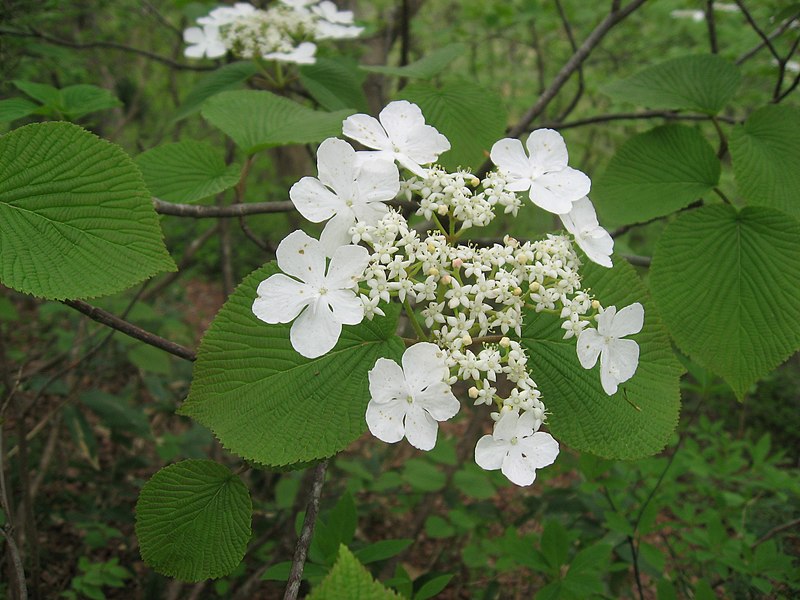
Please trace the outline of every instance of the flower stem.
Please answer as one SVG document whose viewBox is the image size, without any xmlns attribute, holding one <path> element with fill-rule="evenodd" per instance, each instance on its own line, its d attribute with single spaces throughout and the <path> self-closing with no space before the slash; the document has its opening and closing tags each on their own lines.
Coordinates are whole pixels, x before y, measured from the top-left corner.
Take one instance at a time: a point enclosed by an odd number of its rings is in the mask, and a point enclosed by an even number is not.
<svg viewBox="0 0 800 600">
<path fill-rule="evenodd" d="M 423 341 L 427 341 L 428 339 L 424 331 L 419 323 L 407 297 L 403 303 L 404 309 L 410 321 L 413 328 L 419 339 Z"/>
</svg>

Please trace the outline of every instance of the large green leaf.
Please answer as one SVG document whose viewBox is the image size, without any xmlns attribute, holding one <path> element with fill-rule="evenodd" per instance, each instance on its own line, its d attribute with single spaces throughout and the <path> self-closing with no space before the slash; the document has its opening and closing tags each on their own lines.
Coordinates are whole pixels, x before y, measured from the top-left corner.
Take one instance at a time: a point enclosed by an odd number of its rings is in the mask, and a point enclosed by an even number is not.
<svg viewBox="0 0 800 600">
<path fill-rule="evenodd" d="M 451 150 L 443 154 L 438 162 L 450 171 L 458 167 L 475 168 L 485 161 L 494 142 L 503 137 L 506 125 L 506 115 L 503 101 L 497 94 L 466 81 L 448 83 L 439 88 L 425 83 L 411 84 L 402 90 L 398 97 L 415 103 L 420 106 L 427 122 L 435 127 L 448 138 L 451 144 Z"/>
<path fill-rule="evenodd" d="M 241 61 L 225 65 L 200 79 L 189 92 L 174 116 L 174 120 L 181 120 L 200 110 L 203 103 L 209 98 L 221 92 L 237 88 L 258 72 L 258 66 L 252 61 Z"/>
<path fill-rule="evenodd" d="M 605 87 L 604 91 L 615 99 L 655 109 L 679 110 L 684 109 L 693 110 L 712 115 L 717 113 L 730 101 L 737 89 L 741 78 L 738 68 L 718 55 L 708 54 L 679 57 L 645 69 L 629 78 L 615 82 Z"/>
<path fill-rule="evenodd" d="M 683 214 L 665 230 L 656 247 L 651 268 L 651 283 L 654 296 L 664 320 L 678 347 L 698 363 L 724 378 L 741 399 L 752 383 L 772 370 L 800 347 L 800 303 L 796 300 L 800 276 L 800 223 L 784 214 L 766 207 L 748 207 L 739 212 L 731 206 L 713 205 Z"/>
<path fill-rule="evenodd" d="M 626 224 L 640 222 L 669 214 L 688 205 L 710 191 L 717 185 L 720 175 L 720 163 L 709 143 L 694 129 L 680 125 L 665 125 L 630 138 L 613 156 L 607 168 L 593 183 L 593 196 L 604 219 L 619 224 Z"/>
<path fill-rule="evenodd" d="M 300 67 L 300 79 L 307 91 L 324 108 L 332 111 L 346 109 L 354 109 L 364 113 L 369 112 L 368 104 L 362 88 L 363 74 L 358 73 L 355 67 L 343 59 L 318 58 L 314 64 Z"/>
<path fill-rule="evenodd" d="M 327 138 L 341 135 L 343 120 L 355 111 L 343 110 L 335 112 L 316 111 L 290 100 L 265 91 L 227 91 L 216 95 L 204 103 L 202 110 L 202 116 L 233 139 L 237 145 L 249 154 L 265 148 L 282 145 L 319 142 Z"/>
<path fill-rule="evenodd" d="M 234 164 L 226 166 L 221 150 L 203 142 L 188 140 L 156 147 L 137 156 L 135 162 L 140 169 L 152 194 L 164 200 L 172 202 L 193 202 L 211 196 L 234 186 L 239 181 L 241 169 L 240 165 Z"/>
<path fill-rule="evenodd" d="M 147 565 L 162 574 L 190 582 L 225 576 L 235 569 L 243 558 L 251 532 L 252 506 L 248 490 L 238 477 L 227 468 L 210 460 L 186 460 L 161 469 L 143 486 L 136 507 L 136 531 L 142 557 Z"/>
<path fill-rule="evenodd" d="M 318 586 L 314 588 L 307 600 L 400 600 L 401 596 L 374 580 L 370 573 L 349 550 L 346 546 L 341 544 L 336 562 L 329 573 Z"/>
<path fill-rule="evenodd" d="M 77 126 L 66 123 L 52 122 L 27 125 L 0 138 L 0 282 L 28 294 L 54 299 L 83 298 L 114 293 L 131 286 L 157 273 L 177 268 L 165 249 L 157 217 L 140 173 L 130 158 L 118 147 L 97 137 Z"/>
<path fill-rule="evenodd" d="M 609 270 L 589 262 L 583 268 L 583 285 L 591 289 L 604 306 L 615 305 L 618 309 L 640 301 L 646 310 L 643 332 L 631 337 L 640 345 L 640 361 L 634 377 L 621 385 L 618 392 L 610 398 L 601 388 L 599 366 L 585 371 L 578 362 L 575 339 L 562 340 L 561 319 L 544 313 L 526 315 L 522 341 L 529 353 L 532 375 L 542 392 L 542 398 L 551 414 L 548 421 L 550 431 L 559 440 L 576 449 L 612 459 L 636 459 L 655 454 L 664 447 L 677 424 L 680 405 L 679 380 L 682 370 L 673 353 L 667 333 L 647 291 L 632 267 L 619 257 L 615 257 L 615 266 Z"/>
<path fill-rule="evenodd" d="M 41 102 L 43 106 L 37 111 L 43 114 L 49 114 L 57 117 L 61 116 L 71 119 L 77 119 L 90 113 L 120 106 L 123 104 L 110 91 L 93 85 L 85 84 L 80 84 L 58 89 L 50 85 L 18 80 L 14 82 L 15 86 L 31 97 Z"/>
<path fill-rule="evenodd" d="M 466 45 L 461 43 L 454 43 L 439 49 L 410 64 L 403 66 L 383 66 L 361 65 L 361 69 L 365 71 L 401 77 L 428 80 L 442 72 L 452 61 L 466 53 L 467 49 Z"/>
<path fill-rule="evenodd" d="M 279 466 L 331 456 L 345 447 L 365 430 L 365 411 L 369 398 L 367 374 L 379 357 L 386 356 L 399 360 L 404 348 L 401 339 L 395 335 L 397 312 L 387 312 L 387 316 L 352 327 L 346 326 L 336 347 L 326 355 L 315 359 L 304 358 L 292 348 L 289 339 L 289 325 L 268 325 L 258 320 L 251 311 L 258 283 L 278 271 L 274 263 L 269 263 L 246 277 L 218 314 L 202 340 L 194 370 L 189 397 L 179 412 L 192 417 L 213 431 L 225 447 L 245 458 L 263 464 Z"/>
<path fill-rule="evenodd" d="M 750 205 L 768 205 L 793 215 L 800 216 L 800 111 L 795 107 L 780 105 L 770 105 L 755 111 L 744 124 L 736 126 L 730 139 L 730 149 L 733 160 L 734 173 L 741 193 Z"/>
</svg>

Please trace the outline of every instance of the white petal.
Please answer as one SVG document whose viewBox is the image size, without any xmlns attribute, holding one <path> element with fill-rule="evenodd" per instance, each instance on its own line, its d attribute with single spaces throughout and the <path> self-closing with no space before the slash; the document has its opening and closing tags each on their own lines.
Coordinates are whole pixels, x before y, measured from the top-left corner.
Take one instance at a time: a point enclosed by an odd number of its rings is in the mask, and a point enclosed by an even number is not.
<svg viewBox="0 0 800 600">
<path fill-rule="evenodd" d="M 604 308 L 604 312 L 597 316 L 597 330 L 600 335 L 605 336 L 610 336 L 614 319 L 617 311 L 614 305 Z"/>
<path fill-rule="evenodd" d="M 184 42 L 188 44 L 205 44 L 206 36 L 202 28 L 196 27 L 191 27 L 184 30 L 183 35 Z"/>
<path fill-rule="evenodd" d="M 205 45 L 195 45 L 186 47 L 184 51 L 184 55 L 188 58 L 202 58 L 205 54 Z"/>
<path fill-rule="evenodd" d="M 360 161 L 361 167 L 356 179 L 357 196 L 359 203 L 386 201 L 394 199 L 399 190 L 399 172 L 393 161 L 385 159 L 385 155 L 380 154 L 375 158 Z"/>
<path fill-rule="evenodd" d="M 335 319 L 344 325 L 355 325 L 361 323 L 364 317 L 364 307 L 362 302 L 351 290 L 329 290 L 325 296 L 331 307 Z"/>
<path fill-rule="evenodd" d="M 304 177 L 290 188 L 289 195 L 291 200 L 301 215 L 310 221 L 317 223 L 329 219 L 345 207 L 344 201 L 325 187 L 318 179 L 311 177 Z"/>
<path fill-rule="evenodd" d="M 598 226 L 590 235 L 584 235 L 576 236 L 575 241 L 591 261 L 607 268 L 614 267 L 610 257 L 613 252 L 614 241 L 608 232 Z"/>
<path fill-rule="evenodd" d="M 630 379 L 637 369 L 639 356 L 639 346 L 635 341 L 624 339 L 614 339 L 607 345 L 600 357 L 601 369 L 601 382 L 607 394 L 612 395 L 617 391 L 617 385 Z"/>
<path fill-rule="evenodd" d="M 423 392 L 417 392 L 414 396 L 414 402 L 426 410 L 432 417 L 438 421 L 444 421 L 449 419 L 456 415 L 460 408 L 460 403 L 452 392 L 449 384 L 443 381 L 429 385 Z"/>
<path fill-rule="evenodd" d="M 377 119 L 368 115 L 362 114 L 352 115 L 343 121 L 343 134 L 351 139 L 359 142 L 365 146 L 371 148 L 378 150 L 387 150 L 392 151 L 391 144 L 385 131 Z"/>
<path fill-rule="evenodd" d="M 404 400 L 400 401 L 381 404 L 371 401 L 368 404 L 365 418 L 370 431 L 374 436 L 383 441 L 389 443 L 395 443 L 403 439 L 405 432 L 404 420 L 405 416 L 406 408 L 409 404 Z"/>
<path fill-rule="evenodd" d="M 437 421 L 432 418 L 428 413 L 415 403 L 409 405 L 405 419 L 405 435 L 411 445 L 421 450 L 427 451 L 432 449 L 435 445 L 437 436 L 438 426 Z"/>
<path fill-rule="evenodd" d="M 587 195 L 571 203 L 571 209 L 567 215 L 560 215 L 562 221 L 569 232 L 575 235 L 584 229 L 592 229 L 600 225 L 599 224 L 593 204 Z M 571 226 L 568 226 L 564 218 L 569 216 Z"/>
<path fill-rule="evenodd" d="M 520 486 L 527 486 L 532 484 L 535 480 L 536 475 L 534 466 L 531 461 L 522 456 L 521 449 L 517 446 L 511 448 L 508 454 L 503 461 L 501 472 L 513 483 Z"/>
<path fill-rule="evenodd" d="M 568 167 L 560 171 L 544 174 L 534 179 L 531 186 L 530 197 L 533 202 L 545 210 L 558 214 L 568 213 L 573 208 L 571 203 L 587 195 L 591 186 L 591 181 L 586 175 L 579 171 Z"/>
<path fill-rule="evenodd" d="M 280 272 L 271 276 L 259 284 L 257 291 L 257 297 L 254 302 L 252 309 L 255 315 L 261 320 L 271 324 L 290 322 L 295 319 L 302 309 L 315 299 L 315 290 L 310 286 L 290 278 Z"/>
<path fill-rule="evenodd" d="M 568 165 L 568 154 L 566 146 L 562 136 L 557 132 L 551 129 L 539 129 L 531 133 L 526 142 L 527 147 L 530 155 L 530 162 L 544 172 L 559 171 Z"/>
<path fill-rule="evenodd" d="M 604 337 L 592 328 L 586 328 L 579 334 L 576 349 L 581 366 L 585 369 L 592 369 L 596 363 L 601 351 L 605 346 Z"/>
<path fill-rule="evenodd" d="M 526 438 L 532 436 L 536 428 L 536 417 L 532 411 L 523 411 L 518 419 L 516 429 L 516 437 L 521 438 Z"/>
<path fill-rule="evenodd" d="M 409 131 L 415 128 L 420 127 L 425 125 L 425 120 L 420 108 L 417 105 L 404 100 L 390 102 L 379 114 L 379 120 L 391 141 L 396 144 L 401 141 L 404 141 Z"/>
<path fill-rule="evenodd" d="M 529 179 L 532 171 L 531 164 L 521 142 L 517 139 L 513 138 L 505 138 L 494 143 L 490 152 L 490 157 L 492 161 L 500 170 L 508 173 L 516 178 Z"/>
<path fill-rule="evenodd" d="M 379 404 L 384 404 L 396 401 L 401 401 L 406 405 L 408 404 L 407 399 L 410 394 L 401 368 L 395 361 L 385 358 L 379 358 L 372 369 L 368 372 L 369 386 L 372 401 Z M 405 407 L 402 413 L 405 414 Z"/>
<path fill-rule="evenodd" d="M 637 302 L 619 310 L 614 318 L 608 334 L 616 338 L 620 338 L 629 335 L 635 334 L 640 332 L 643 326 L 644 316 L 644 310 L 641 303 Z"/>
<path fill-rule="evenodd" d="M 404 153 L 400 152 L 396 152 L 394 157 L 400 165 L 408 170 L 415 175 L 423 178 L 427 177 L 427 170 L 414 160 Z"/>
<path fill-rule="evenodd" d="M 354 182 L 356 175 L 355 151 L 347 142 L 334 138 L 328 138 L 321 143 L 317 152 L 317 160 L 319 180 L 334 190 L 341 199 L 342 204 L 353 197 L 355 190 Z"/>
<path fill-rule="evenodd" d="M 533 466 L 537 469 L 543 468 L 552 464 L 557 458 L 559 451 L 559 444 L 549 433 L 543 432 L 536 432 L 531 436 L 524 439 L 520 440 L 519 445 L 524 454 Z"/>
<path fill-rule="evenodd" d="M 358 221 L 375 226 L 389 211 L 389 207 L 382 202 L 371 202 L 367 203 L 354 205 L 353 210 Z"/>
<path fill-rule="evenodd" d="M 448 374 L 443 351 L 435 344 L 427 342 L 422 342 L 413 345 L 405 350 L 402 360 L 403 371 L 411 392 L 415 396 L 431 385 L 441 382 Z"/>
<path fill-rule="evenodd" d="M 336 344 L 341 333 L 342 325 L 335 318 L 328 304 L 321 298 L 309 305 L 309 306 L 294 322 L 290 331 L 290 338 L 293 348 L 302 355 L 308 358 L 315 358 L 323 355 L 330 351 Z"/>
<path fill-rule="evenodd" d="M 500 419 L 495 423 L 493 431 L 493 437 L 498 440 L 510 441 L 513 437 L 517 436 L 518 429 L 519 415 L 517 411 L 509 410 L 502 413 Z"/>
<path fill-rule="evenodd" d="M 357 279 L 363 275 L 370 258 L 369 253 L 365 247 L 349 244 L 339 246 L 334 252 L 330 263 L 325 281 L 326 286 L 330 289 L 349 289 L 354 287 Z"/>
<path fill-rule="evenodd" d="M 227 52 L 227 48 L 221 40 L 213 39 L 215 40 L 208 40 L 206 47 L 206 56 L 209 58 L 218 58 L 224 56 Z"/>
<path fill-rule="evenodd" d="M 494 439 L 491 435 L 484 435 L 478 442 L 475 449 L 475 458 L 476 464 L 485 470 L 496 470 L 501 468 L 503 461 L 508 452 L 508 448 L 509 444 L 507 442 Z"/>
<path fill-rule="evenodd" d="M 402 149 L 405 155 L 418 164 L 430 164 L 436 161 L 440 155 L 450 149 L 451 145 L 445 136 L 432 126 L 428 125 L 423 125 L 407 132 L 402 144 Z"/>
<path fill-rule="evenodd" d="M 283 272 L 318 288 L 324 279 L 325 267 L 325 254 L 319 241 L 309 236 L 301 230 L 297 230 L 285 237 L 280 243 L 276 251 L 277 264 Z"/>
<path fill-rule="evenodd" d="M 338 248 L 350 244 L 352 240 L 349 230 L 356 222 L 355 214 L 349 208 L 335 216 L 327 222 L 320 237 L 320 244 L 327 256 L 332 256 Z"/>
</svg>

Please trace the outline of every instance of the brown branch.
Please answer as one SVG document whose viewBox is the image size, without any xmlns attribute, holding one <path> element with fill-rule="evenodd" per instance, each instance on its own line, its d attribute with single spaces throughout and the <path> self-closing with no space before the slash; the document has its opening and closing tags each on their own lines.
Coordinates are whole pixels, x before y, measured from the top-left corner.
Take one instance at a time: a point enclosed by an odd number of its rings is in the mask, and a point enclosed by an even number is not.
<svg viewBox="0 0 800 600">
<path fill-rule="evenodd" d="M 558 116 L 558 121 L 563 121 L 575 108 L 583 95 L 585 88 L 584 74 L 582 66 L 580 64 L 577 70 L 578 74 L 578 88 L 571 101 L 563 112 Z M 571 25 L 562 4 L 560 0 L 554 0 L 571 48 L 573 54 L 578 50 Z"/>
<path fill-rule="evenodd" d="M 149 51 L 113 42 L 101 41 L 82 43 L 56 38 L 32 29 L 28 32 L 0 29 L 0 35 L 40 39 L 51 44 L 81 50 L 85 50 L 101 48 L 116 50 L 140 55 L 175 69 L 198 71 L 208 71 L 215 70 L 218 66 L 198 65 L 180 63 L 171 59 Z"/>
<path fill-rule="evenodd" d="M 767 36 L 767 38 L 770 42 L 784 33 L 796 19 L 798 15 L 796 15 L 787 19 Z M 738 57 L 735 63 L 738 66 L 742 64 L 751 58 L 766 46 L 763 40 L 760 43 Z"/>
<path fill-rule="evenodd" d="M 195 351 L 156 335 L 120 318 L 105 310 L 91 305 L 81 300 L 64 300 L 63 303 L 100 323 L 108 326 L 129 336 L 174 355 L 193 362 L 196 358 Z"/>
<path fill-rule="evenodd" d="M 714 13 L 714 8 L 713 6 L 714 0 L 706 0 L 705 15 L 705 19 L 707 26 L 709 38 L 710 51 L 713 55 L 718 53 L 718 46 Z"/>
<path fill-rule="evenodd" d="M 557 128 L 560 130 L 582 126 L 613 121 L 620 120 L 644 120 L 656 118 L 660 118 L 671 120 L 704 121 L 711 120 L 712 116 L 706 115 L 682 114 L 671 111 L 665 111 L 652 110 L 648 111 L 608 114 L 600 115 L 563 123 L 557 121 L 542 123 L 540 127 L 549 128 Z M 718 116 L 717 120 L 731 124 L 735 124 L 739 122 L 737 119 L 724 116 Z"/>
<path fill-rule="evenodd" d="M 523 116 L 520 120 L 509 132 L 510 137 L 518 137 L 529 128 L 530 124 L 540 115 L 575 71 L 579 69 L 584 61 L 593 49 L 613 27 L 641 6 L 647 0 L 633 0 L 623 8 L 614 8 L 589 35 L 583 43 L 564 65 L 556 76 L 551 84 L 527 112 Z"/>
<path fill-rule="evenodd" d="M 0 424 L 0 507 L 4 512 L 6 519 L 6 524 L 0 530 L 8 545 L 12 564 L 17 582 L 17 594 L 18 600 L 27 600 L 27 592 L 26 579 L 24 569 L 18 548 L 14 537 L 13 524 L 13 517 L 8 499 L 8 495 L 5 480 L 3 454 L 5 449 L 2 431 L 2 424 Z"/>
<path fill-rule="evenodd" d="M 264 214 L 282 212 L 289 212 L 295 210 L 294 204 L 290 201 L 267 202 L 235 204 L 224 206 L 170 203 L 154 197 L 153 202 L 156 212 L 167 215 L 195 218 L 236 218 L 247 215 Z"/>
<path fill-rule="evenodd" d="M 326 458 L 315 467 L 312 488 L 301 532 L 297 542 L 286 590 L 284 596 L 284 600 L 295 600 L 298 596 L 304 567 L 309 547 L 313 537 L 314 528 L 319 508 L 321 494 L 328 462 Z"/>
<path fill-rule="evenodd" d="M 758 25 L 741 0 L 735 0 L 735 2 L 750 26 L 762 40 L 762 45 L 767 48 L 775 59 L 780 62 L 781 58 L 771 41 L 771 39 Z"/>
<path fill-rule="evenodd" d="M 768 531 L 752 544 L 750 548 L 754 548 L 774 537 L 778 534 L 786 530 L 796 527 L 800 524 L 800 518 L 797 518 L 781 525 L 774 527 Z"/>
</svg>

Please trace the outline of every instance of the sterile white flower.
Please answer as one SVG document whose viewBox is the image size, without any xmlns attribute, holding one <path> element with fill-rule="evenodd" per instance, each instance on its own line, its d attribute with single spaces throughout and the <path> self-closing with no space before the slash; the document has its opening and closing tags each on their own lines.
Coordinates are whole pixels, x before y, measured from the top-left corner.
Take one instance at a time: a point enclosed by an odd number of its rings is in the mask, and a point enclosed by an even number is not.
<svg viewBox="0 0 800 600">
<path fill-rule="evenodd" d="M 343 325 L 356 325 L 364 319 L 364 305 L 356 294 L 358 280 L 362 275 L 369 261 L 369 254 L 365 248 L 352 245 L 341 246 L 334 252 L 326 271 L 326 255 L 319 241 L 298 230 L 290 234 L 280 242 L 276 252 L 278 266 L 283 272 L 271 276 L 258 285 L 257 296 L 252 307 L 253 313 L 260 319 L 270 324 L 294 322 L 290 331 L 290 340 L 294 349 L 306 358 L 314 358 L 329 352 L 338 341 Z"/>
<path fill-rule="evenodd" d="M 595 365 L 599 355 L 601 368 L 601 381 L 604 391 L 609 395 L 616 393 L 619 384 L 631 378 L 637 369 L 639 354 L 639 346 L 635 341 L 621 338 L 640 332 L 643 326 L 644 316 L 643 306 L 637 302 L 617 312 L 615 305 L 608 307 L 597 318 L 597 329 L 591 328 L 584 329 L 579 335 L 577 345 L 577 354 L 582 367 L 589 370 Z"/>
<path fill-rule="evenodd" d="M 371 396 L 366 413 L 366 421 L 372 434 L 386 443 L 395 443 L 406 437 L 410 444 L 421 450 L 431 450 L 436 442 L 439 421 L 449 420 L 458 412 L 460 405 L 445 380 L 449 375 L 444 352 L 434 344 L 423 341 L 408 348 L 402 356 L 402 367 L 392 360 L 380 357 L 369 374 L 369 387 Z"/>
<path fill-rule="evenodd" d="M 532 485 L 536 476 L 536 470 L 548 466 L 554 462 L 559 452 L 558 442 L 548 433 L 535 431 L 536 417 L 533 411 L 526 411 L 521 414 L 513 410 L 504 410 L 496 423 L 492 434 L 483 436 L 478 442 L 475 449 L 475 461 L 484 470 L 499 470 L 513 483 L 520 486 Z"/>
<path fill-rule="evenodd" d="M 213 25 L 206 25 L 202 28 L 198 27 L 191 27 L 186 29 L 183 34 L 183 39 L 188 45 L 183 52 L 185 56 L 191 58 L 201 58 L 205 55 L 209 58 L 216 58 L 224 56 L 227 50 L 219 36 L 219 31 L 217 27 Z"/>
<path fill-rule="evenodd" d="M 317 48 L 316 44 L 309 42 L 301 42 L 298 46 L 287 52 L 276 52 L 268 53 L 263 55 L 264 59 L 297 64 L 314 64 L 316 61 L 315 55 Z"/>
<path fill-rule="evenodd" d="M 352 11 L 339 11 L 336 5 L 331 0 L 324 0 L 317 5 L 311 7 L 312 13 L 319 17 L 315 27 L 315 37 L 320 40 L 329 39 L 346 39 L 358 37 L 362 33 L 364 28 L 359 26 L 354 25 L 354 15 Z"/>
<path fill-rule="evenodd" d="M 570 213 L 572 203 L 590 193 L 591 180 L 582 172 L 567 166 L 568 154 L 564 141 L 560 134 L 550 129 L 541 129 L 532 132 L 526 142 L 528 154 L 524 150 L 521 141 L 511 138 L 506 138 L 495 143 L 490 152 L 490 158 L 507 179 L 506 189 L 517 192 L 529 190 L 529 195 L 534 204 L 548 211 L 558 214 Z"/>
<path fill-rule="evenodd" d="M 569 213 L 559 215 L 567 231 L 573 235 L 577 244 L 586 254 L 589 259 L 602 266 L 609 268 L 613 266 L 610 256 L 613 252 L 614 241 L 606 230 L 600 226 L 592 203 L 588 197 L 583 197 L 572 204 L 572 208 Z"/>
<path fill-rule="evenodd" d="M 240 2 L 230 6 L 222 6 L 213 10 L 207 15 L 197 19 L 197 23 L 203 25 L 211 25 L 217 27 L 231 23 L 242 17 L 256 13 L 256 8 L 248 3 Z"/>
<path fill-rule="evenodd" d="M 356 160 L 356 152 L 346 141 L 328 137 L 320 146 L 317 153 L 318 178 L 304 177 L 291 188 L 289 194 L 292 201 L 302 215 L 312 222 L 321 222 L 329 219 L 319 240 L 328 252 L 353 240 L 349 230 L 357 221 L 375 225 L 389 210 L 385 202 L 394 198 L 399 190 L 399 174 L 394 162 L 377 158 L 361 162 Z"/>
<path fill-rule="evenodd" d="M 447 138 L 430 125 L 426 125 L 424 117 L 419 107 L 405 100 L 390 102 L 379 114 L 379 119 L 363 114 L 352 115 L 343 121 L 343 134 L 348 137 L 378 151 L 391 159 L 396 161 L 413 173 L 421 177 L 426 177 L 426 170 L 421 165 L 430 164 L 437 160 L 440 154 L 450 149 L 450 144 Z"/>
</svg>

